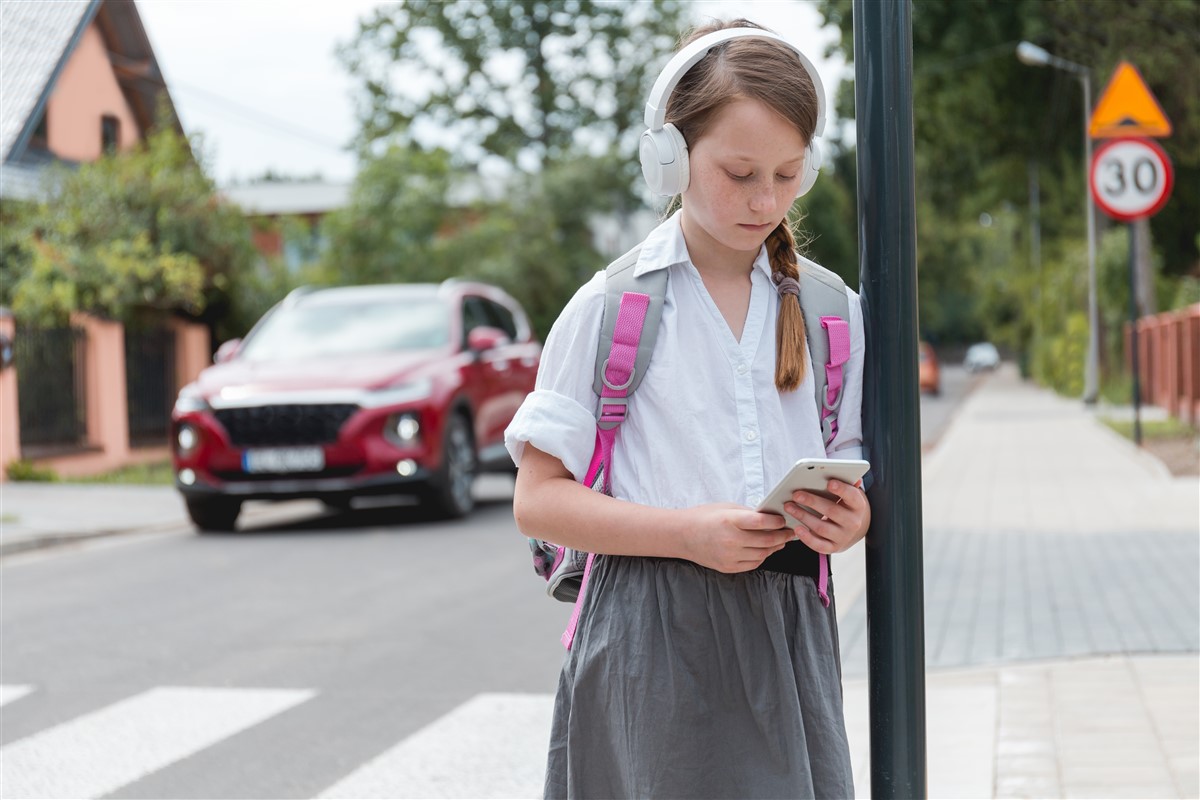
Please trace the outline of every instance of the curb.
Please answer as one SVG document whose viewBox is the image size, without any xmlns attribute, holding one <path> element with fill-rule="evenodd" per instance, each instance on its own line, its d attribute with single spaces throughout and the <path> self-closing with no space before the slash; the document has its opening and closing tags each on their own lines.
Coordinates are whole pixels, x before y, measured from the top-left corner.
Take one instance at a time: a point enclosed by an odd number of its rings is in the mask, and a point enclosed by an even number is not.
<svg viewBox="0 0 1200 800">
<path fill-rule="evenodd" d="M 69 533 L 59 533 L 55 532 L 37 533 L 0 542 L 0 560 L 17 554 L 66 547 L 106 538 L 129 535 L 179 532 L 187 534 L 195 530 L 191 522 L 185 518 L 131 527 Z M 285 520 L 291 516 L 286 510 L 281 514 L 276 506 L 271 505 L 243 512 L 242 521 L 260 524 L 270 524 L 278 518 Z"/>
</svg>

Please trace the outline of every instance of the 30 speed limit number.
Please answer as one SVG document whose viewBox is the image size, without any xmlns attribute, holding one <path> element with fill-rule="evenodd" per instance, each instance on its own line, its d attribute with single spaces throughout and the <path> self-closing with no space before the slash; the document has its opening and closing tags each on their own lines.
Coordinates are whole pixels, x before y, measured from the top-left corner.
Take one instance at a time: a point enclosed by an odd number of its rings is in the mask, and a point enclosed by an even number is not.
<svg viewBox="0 0 1200 800">
<path fill-rule="evenodd" d="M 1097 149 L 1093 156 L 1090 173 L 1090 183 L 1095 203 L 1108 215 L 1122 221 L 1128 221 L 1151 216 L 1159 211 L 1167 201 L 1173 182 L 1173 172 L 1169 158 L 1159 145 L 1151 139 L 1113 139 Z"/>
</svg>

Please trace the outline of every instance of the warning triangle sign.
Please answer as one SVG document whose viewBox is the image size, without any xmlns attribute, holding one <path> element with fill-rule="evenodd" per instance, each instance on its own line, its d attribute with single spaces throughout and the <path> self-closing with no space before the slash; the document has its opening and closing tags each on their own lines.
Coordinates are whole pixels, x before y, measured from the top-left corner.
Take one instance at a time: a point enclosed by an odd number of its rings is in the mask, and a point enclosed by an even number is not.
<svg viewBox="0 0 1200 800">
<path fill-rule="evenodd" d="M 1093 138 L 1114 138 L 1132 136 L 1163 138 L 1171 135 L 1172 127 L 1157 101 L 1134 66 L 1123 60 L 1118 65 L 1108 85 L 1091 115 L 1088 134 Z"/>
</svg>

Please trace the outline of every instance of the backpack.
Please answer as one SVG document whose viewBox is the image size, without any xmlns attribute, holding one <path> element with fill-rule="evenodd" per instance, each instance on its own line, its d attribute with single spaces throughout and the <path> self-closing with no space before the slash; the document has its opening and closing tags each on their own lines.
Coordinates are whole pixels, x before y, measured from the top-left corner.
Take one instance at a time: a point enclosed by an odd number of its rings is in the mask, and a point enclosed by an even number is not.
<svg viewBox="0 0 1200 800">
<path fill-rule="evenodd" d="M 594 390 L 598 397 L 596 438 L 593 455 L 583 482 L 592 489 L 611 495 L 610 467 L 617 430 L 625 418 L 629 401 L 644 376 L 653 353 L 666 292 L 668 269 L 658 269 L 636 277 L 634 271 L 641 248 L 640 244 L 605 269 L 605 306 L 595 364 Z M 850 354 L 849 305 L 844 282 L 838 275 L 798 255 L 800 298 L 808 343 L 814 364 L 825 363 L 824 373 L 814 376 L 819 386 L 815 396 L 825 447 L 829 448 L 836 434 L 843 387 L 842 368 Z M 576 603 L 562 641 L 570 649 L 594 556 L 539 539 L 529 538 L 536 573 L 547 581 L 547 593 L 556 600 Z M 820 555 L 822 575 L 827 574 L 827 556 Z"/>
</svg>

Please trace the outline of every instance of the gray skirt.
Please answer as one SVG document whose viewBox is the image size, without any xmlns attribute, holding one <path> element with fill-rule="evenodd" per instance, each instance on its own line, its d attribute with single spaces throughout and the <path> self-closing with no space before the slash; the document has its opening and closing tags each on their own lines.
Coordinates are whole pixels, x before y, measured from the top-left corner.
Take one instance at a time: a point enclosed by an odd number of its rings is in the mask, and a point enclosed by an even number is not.
<svg viewBox="0 0 1200 800">
<path fill-rule="evenodd" d="M 605 556 L 596 557 L 573 644 L 562 669 L 554 712 L 545 786 L 545 798 L 846 798 L 854 796 L 851 765 L 845 729 L 835 608 L 823 606 L 812 578 L 765 571 L 726 575 L 682 560 Z"/>
</svg>

